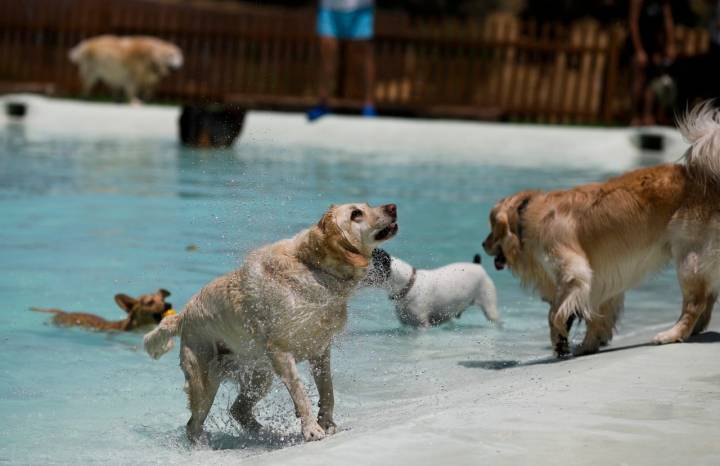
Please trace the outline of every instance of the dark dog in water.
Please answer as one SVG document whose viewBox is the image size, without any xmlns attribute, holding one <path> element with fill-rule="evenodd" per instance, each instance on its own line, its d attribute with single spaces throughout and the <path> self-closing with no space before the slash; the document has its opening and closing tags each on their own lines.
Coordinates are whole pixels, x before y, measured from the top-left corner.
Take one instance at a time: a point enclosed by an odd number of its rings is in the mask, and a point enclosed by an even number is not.
<svg viewBox="0 0 720 466">
<path fill-rule="evenodd" d="M 29 308 L 33 311 L 55 314 L 51 321 L 56 325 L 66 327 L 83 327 L 91 330 L 104 331 L 131 331 L 157 325 L 167 315 L 175 314 L 171 304 L 164 299 L 170 296 L 170 292 L 164 289 L 158 289 L 155 293 L 142 295 L 138 298 L 134 298 L 125 294 L 116 294 L 114 298 L 118 306 L 127 313 L 126 319 L 116 321 L 109 321 L 99 316 L 93 314 L 80 312 L 67 312 L 62 310 L 50 308 Z"/>
</svg>

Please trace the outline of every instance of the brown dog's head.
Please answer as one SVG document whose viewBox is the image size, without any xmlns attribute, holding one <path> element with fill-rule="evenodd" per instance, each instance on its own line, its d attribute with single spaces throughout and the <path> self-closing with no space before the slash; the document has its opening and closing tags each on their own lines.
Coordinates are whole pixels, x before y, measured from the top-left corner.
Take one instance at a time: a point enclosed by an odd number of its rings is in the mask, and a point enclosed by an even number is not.
<svg viewBox="0 0 720 466">
<path fill-rule="evenodd" d="M 165 301 L 165 298 L 169 296 L 170 292 L 164 289 L 158 289 L 155 293 L 142 295 L 137 299 L 125 294 L 117 294 L 114 298 L 119 307 L 128 313 L 127 322 L 124 330 L 131 330 L 142 327 L 154 325 L 158 324 L 161 320 L 164 312 L 172 309 L 171 303 Z"/>
<path fill-rule="evenodd" d="M 397 218 L 397 209 L 395 204 L 387 204 L 376 207 L 372 207 L 365 203 L 352 203 L 354 204 L 333 205 L 329 208 L 318 223 L 316 234 L 320 237 L 315 241 L 321 243 L 314 247 L 314 253 L 321 257 L 320 262 L 325 262 L 327 266 L 333 263 L 365 269 L 368 265 L 372 252 L 379 244 L 394 237 L 398 231 Z"/>
<path fill-rule="evenodd" d="M 491 232 L 482 244 L 486 254 L 496 257 L 494 263 L 497 270 L 503 270 L 506 264 L 512 267 L 516 263 L 522 244 L 521 238 L 522 227 L 520 218 L 534 193 L 530 192 L 522 192 L 501 200 L 494 206 L 490 214 L 490 220 Z"/>
</svg>

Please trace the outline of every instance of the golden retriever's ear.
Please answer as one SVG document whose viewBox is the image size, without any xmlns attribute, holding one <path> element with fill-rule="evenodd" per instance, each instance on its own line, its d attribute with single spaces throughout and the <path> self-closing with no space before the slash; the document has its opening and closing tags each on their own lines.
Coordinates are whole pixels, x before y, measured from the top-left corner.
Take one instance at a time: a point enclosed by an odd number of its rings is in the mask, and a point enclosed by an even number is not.
<svg viewBox="0 0 720 466">
<path fill-rule="evenodd" d="M 166 298 L 172 294 L 167 290 L 165 289 L 160 288 L 162 289 L 158 289 L 157 293 L 162 295 L 163 298 Z"/>
<path fill-rule="evenodd" d="M 137 303 L 137 299 L 131 297 L 125 294 L 116 294 L 114 297 L 115 301 L 121 309 L 129 313 Z"/>
<path fill-rule="evenodd" d="M 495 224 L 498 229 L 500 234 L 499 238 L 503 237 L 509 233 L 509 222 L 507 214 L 505 211 L 501 211 L 496 215 L 495 220 Z"/>
<path fill-rule="evenodd" d="M 317 225 L 323 233 L 327 233 L 331 226 L 334 225 L 334 211 L 336 205 L 332 204 L 323 215 Z"/>
<path fill-rule="evenodd" d="M 502 211 L 496 215 L 496 225 L 498 229 L 498 237 L 501 243 L 503 252 L 510 264 L 514 264 L 520 251 L 520 243 L 518 237 L 511 227 L 509 217 L 506 211 Z"/>
</svg>

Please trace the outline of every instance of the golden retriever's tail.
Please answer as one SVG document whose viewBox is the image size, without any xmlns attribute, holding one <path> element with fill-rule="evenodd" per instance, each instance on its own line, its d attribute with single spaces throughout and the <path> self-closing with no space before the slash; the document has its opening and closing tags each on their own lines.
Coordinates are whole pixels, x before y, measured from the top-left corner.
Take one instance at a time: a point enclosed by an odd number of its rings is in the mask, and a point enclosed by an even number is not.
<svg viewBox="0 0 720 466">
<path fill-rule="evenodd" d="M 703 182 L 709 182 L 720 183 L 720 109 L 716 108 L 713 101 L 709 100 L 697 105 L 678 120 L 678 126 L 682 135 L 691 145 L 683 157 L 691 175 Z"/>
<path fill-rule="evenodd" d="M 163 318 L 159 325 L 155 329 L 144 336 L 144 347 L 147 353 L 154 359 L 158 359 L 173 348 L 174 344 L 173 338 L 179 334 L 182 314 L 176 314 Z"/>
</svg>

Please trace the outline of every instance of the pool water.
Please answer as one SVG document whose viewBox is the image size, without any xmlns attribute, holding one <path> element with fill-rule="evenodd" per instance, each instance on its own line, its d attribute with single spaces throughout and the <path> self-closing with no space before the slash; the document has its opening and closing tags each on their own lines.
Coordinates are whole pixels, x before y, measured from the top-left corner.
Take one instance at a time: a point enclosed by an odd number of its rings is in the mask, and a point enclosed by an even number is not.
<svg viewBox="0 0 720 466">
<path fill-rule="evenodd" d="M 299 428 L 287 391 L 276 382 L 270 396 L 257 407 L 258 418 L 269 428 L 261 438 L 249 437 L 231 421 L 225 411 L 234 397 L 234 386 L 223 386 L 205 428 L 210 432 L 209 446 L 192 449 L 183 438 L 188 414 L 176 350 L 154 362 L 142 350 L 142 334 L 107 334 L 49 326 L 47 315 L 27 311 L 32 306 L 89 311 L 113 320 L 124 317 L 112 298 L 115 293 L 142 294 L 163 287 L 173 292 L 169 300 L 179 309 L 204 284 L 239 265 L 247 250 L 291 235 L 317 221 L 329 204 L 357 201 L 398 204 L 400 233 L 385 249 L 422 269 L 457 261 L 470 261 L 488 232 L 487 213 L 498 198 L 524 188 L 554 189 L 612 176 L 613 170 L 571 168 L 562 164 L 506 164 L 505 154 L 497 153 L 491 162 L 453 161 L 451 154 L 418 152 L 416 162 L 377 151 L 336 151 L 310 146 L 271 147 L 251 140 L 225 151 L 199 151 L 180 148 L 172 138 L 81 139 L 69 137 L 29 140 L 16 128 L 0 129 L 0 410 L 0 461 L 15 464 L 119 464 L 220 463 L 300 443 Z M 363 290 L 351 301 L 348 327 L 335 344 L 333 357 L 337 423 L 343 430 L 360 431 L 382 418 L 413 415 L 419 408 L 432 409 L 447 391 L 481 387 L 483 380 L 496 375 L 493 366 L 549 356 L 545 304 L 521 290 L 509 272 L 496 272 L 489 257 L 483 259 L 497 287 L 504 328 L 495 329 L 475 310 L 446 326 L 421 332 L 401 327 L 386 296 L 378 290 Z M 673 273 L 666 270 L 629 295 L 619 337 L 646 327 L 671 321 L 678 316 L 679 296 Z M 532 143 L 525 157 L 533 159 Z M 314 384 L 307 382 L 315 401 Z"/>
</svg>

